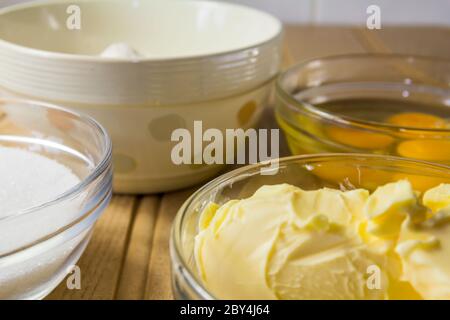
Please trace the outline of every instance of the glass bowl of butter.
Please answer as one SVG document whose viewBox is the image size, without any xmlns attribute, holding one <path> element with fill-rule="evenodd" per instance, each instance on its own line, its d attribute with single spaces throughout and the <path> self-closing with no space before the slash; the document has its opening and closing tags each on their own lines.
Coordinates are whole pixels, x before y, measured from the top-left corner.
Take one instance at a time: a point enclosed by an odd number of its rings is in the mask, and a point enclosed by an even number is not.
<svg viewBox="0 0 450 320">
<path fill-rule="evenodd" d="M 68 274 L 72 274 L 72 281 L 68 280 L 67 285 L 72 289 L 77 288 L 82 271 L 76 265 L 91 237 L 94 224 L 105 209 L 110 200 L 112 187 L 111 154 L 111 142 L 105 130 L 96 122 L 90 118 L 47 104 L 35 102 L 0 98 L 0 299 L 41 299 L 51 292 Z"/>
<path fill-rule="evenodd" d="M 450 60 L 430 57 L 387 54 L 357 54 L 330 57 L 303 62 L 289 69 L 278 79 L 276 116 L 279 124 L 284 132 L 290 149 L 293 154 L 301 154 L 327 152 L 369 153 L 393 155 L 441 163 L 450 165 Z"/>
<path fill-rule="evenodd" d="M 174 296 L 178 299 L 327 299 L 450 299 L 450 171 L 448 166 L 392 156 L 360 154 L 320 154 L 281 158 L 276 171 L 266 171 L 264 164 L 247 166 L 228 173 L 212 181 L 193 194 L 180 209 L 173 225 L 171 240 L 172 278 Z"/>
</svg>

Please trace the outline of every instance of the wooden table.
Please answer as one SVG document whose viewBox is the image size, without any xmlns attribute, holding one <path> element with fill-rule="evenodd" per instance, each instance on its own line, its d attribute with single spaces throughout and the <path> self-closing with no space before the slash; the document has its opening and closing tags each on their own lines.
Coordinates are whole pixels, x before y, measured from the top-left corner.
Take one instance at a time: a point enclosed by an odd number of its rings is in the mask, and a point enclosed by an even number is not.
<svg viewBox="0 0 450 320">
<path fill-rule="evenodd" d="M 96 225 L 93 237 L 78 265 L 81 270 L 81 290 L 68 290 L 64 281 L 48 298 L 52 299 L 172 299 L 170 279 L 170 262 L 168 246 L 171 223 L 179 207 L 196 188 L 166 194 L 133 196 L 115 195 L 109 207 Z M 435 27 L 403 27 L 387 28 L 377 31 L 348 27 L 287 26 L 285 34 L 284 59 L 284 68 L 300 60 L 335 54 L 372 52 L 432 55 L 450 58 L 450 29 Z M 275 126 L 271 108 L 269 108 L 262 126 Z"/>
</svg>

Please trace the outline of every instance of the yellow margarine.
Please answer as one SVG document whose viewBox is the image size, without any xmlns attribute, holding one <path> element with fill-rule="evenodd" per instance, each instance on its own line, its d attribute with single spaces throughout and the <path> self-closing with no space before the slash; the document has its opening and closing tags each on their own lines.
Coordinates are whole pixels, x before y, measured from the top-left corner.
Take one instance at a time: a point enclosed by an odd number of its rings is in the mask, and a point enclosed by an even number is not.
<svg viewBox="0 0 450 320">
<path fill-rule="evenodd" d="M 423 204 L 428 207 L 434 212 L 445 208 L 450 206 L 450 184 L 442 184 L 437 187 L 433 188 L 424 193 L 423 198 Z"/>
<path fill-rule="evenodd" d="M 401 225 L 406 217 L 409 215 L 413 216 L 414 221 L 419 221 L 425 217 L 426 209 L 419 205 L 416 195 L 408 180 L 401 180 L 394 183 L 389 183 L 378 188 L 368 199 L 365 205 L 364 210 L 365 215 L 368 220 L 367 227 L 367 231 L 372 234 L 384 238 L 394 238 L 398 236 Z"/>
<path fill-rule="evenodd" d="M 380 187 L 372 194 L 363 189 L 344 191 L 326 188 L 309 192 L 288 184 L 263 186 L 247 199 L 229 201 L 221 206 L 213 203 L 209 204 L 202 214 L 199 223 L 199 232 L 195 239 L 195 257 L 200 276 L 208 289 L 220 299 L 333 299 L 450 298 L 450 227 L 447 208 L 450 196 L 448 185 L 442 185 L 425 193 L 423 197 L 423 205 L 431 204 L 429 210 L 419 203 L 418 196 L 406 179 Z M 430 210 L 441 210 L 431 215 Z"/>
<path fill-rule="evenodd" d="M 402 259 L 404 267 L 403 279 L 410 282 L 419 294 L 426 299 L 450 299 L 450 184 L 443 184 L 424 193 L 423 198 L 423 204 L 427 206 L 431 211 L 429 215 L 431 217 L 419 223 L 414 224 L 409 219 L 403 223 L 397 247 L 397 251 Z"/>
<path fill-rule="evenodd" d="M 217 209 L 212 218 L 201 219 L 200 232 L 196 238 L 196 260 L 201 275 L 208 288 L 221 298 L 238 299 L 303 299 L 323 297 L 348 299 L 385 298 L 386 290 L 368 290 L 366 283 L 367 268 L 374 264 L 384 264 L 387 257 L 369 249 L 359 238 L 357 227 L 359 221 L 363 219 L 362 212 L 369 193 L 362 189 L 345 192 L 332 189 L 323 189 L 315 191 L 304 191 L 293 186 L 285 184 L 261 187 L 252 197 L 242 200 L 232 200 Z M 213 209 L 210 205 L 203 215 L 210 216 Z M 387 281 L 386 275 L 382 274 L 382 281 Z"/>
</svg>

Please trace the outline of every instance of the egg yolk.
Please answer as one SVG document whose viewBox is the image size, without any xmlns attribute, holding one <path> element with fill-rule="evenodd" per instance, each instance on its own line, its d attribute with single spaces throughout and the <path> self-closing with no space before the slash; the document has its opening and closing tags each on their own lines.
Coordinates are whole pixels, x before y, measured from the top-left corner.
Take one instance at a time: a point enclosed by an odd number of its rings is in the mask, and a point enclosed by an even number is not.
<svg viewBox="0 0 450 320">
<path fill-rule="evenodd" d="M 326 129 L 326 131 L 328 136 L 333 140 L 342 144 L 358 148 L 367 149 L 383 149 L 387 147 L 393 143 L 394 139 L 387 135 L 365 131 L 346 128 L 336 127 L 330 127 Z"/>
<path fill-rule="evenodd" d="M 400 156 L 418 159 L 422 160 L 435 161 L 450 161 L 450 140 L 437 140 L 423 139 L 421 140 L 413 140 L 405 141 L 399 144 L 397 148 L 397 152 Z"/>
<path fill-rule="evenodd" d="M 423 113 L 415 112 L 408 112 L 396 114 L 388 118 L 386 122 L 395 125 L 403 127 L 428 128 L 426 129 L 439 129 L 446 128 L 447 124 L 445 120 L 439 117 L 432 115 Z"/>
</svg>

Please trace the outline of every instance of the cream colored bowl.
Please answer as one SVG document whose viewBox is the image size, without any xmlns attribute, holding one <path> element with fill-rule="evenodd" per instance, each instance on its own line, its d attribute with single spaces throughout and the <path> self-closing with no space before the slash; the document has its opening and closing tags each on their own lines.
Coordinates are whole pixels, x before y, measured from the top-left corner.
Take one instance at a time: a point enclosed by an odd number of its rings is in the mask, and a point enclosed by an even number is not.
<svg viewBox="0 0 450 320">
<path fill-rule="evenodd" d="M 36 2 L 0 10 L 0 87 L 6 95 L 24 96 L 65 105 L 92 115 L 108 129 L 114 142 L 115 190 L 121 192 L 160 192 L 187 186 L 201 181 L 215 174 L 220 168 L 212 166 L 173 165 L 169 154 L 175 143 L 170 141 L 171 132 L 180 126 L 192 130 L 194 120 L 202 120 L 205 129 L 211 127 L 221 129 L 254 126 L 270 92 L 270 83 L 279 70 L 280 58 L 281 23 L 270 15 L 242 6 L 206 1 L 158 0 L 88 0 Z M 119 42 L 126 43 L 140 54 L 138 58 L 129 59 L 100 57 L 101 52 L 111 44 Z"/>
</svg>

